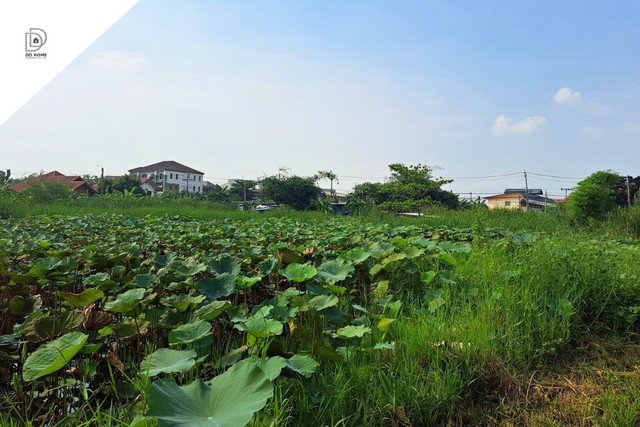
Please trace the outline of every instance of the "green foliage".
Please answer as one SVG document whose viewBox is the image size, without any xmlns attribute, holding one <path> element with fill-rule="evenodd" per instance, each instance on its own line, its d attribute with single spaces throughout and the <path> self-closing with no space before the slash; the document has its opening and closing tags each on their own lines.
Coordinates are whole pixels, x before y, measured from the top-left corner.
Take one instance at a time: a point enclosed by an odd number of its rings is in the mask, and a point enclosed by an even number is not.
<svg viewBox="0 0 640 427">
<path fill-rule="evenodd" d="M 585 224 L 590 220 L 602 220 L 615 207 L 615 202 L 613 188 L 619 180 L 619 176 L 613 172 L 607 171 L 601 171 L 593 174 L 586 178 L 578 184 L 567 201 L 567 213 L 570 218 L 576 222 Z"/>
<path fill-rule="evenodd" d="M 391 174 L 390 181 L 383 183 L 364 183 L 355 186 L 353 192 L 349 195 L 347 206 L 350 211 L 356 211 L 367 207 L 376 206 L 386 211 L 401 212 L 419 212 L 430 206 L 440 206 L 452 209 L 459 208 L 459 202 L 456 195 L 448 191 L 442 190 L 442 185 L 452 182 L 451 180 L 438 179 L 433 177 L 433 169 L 428 166 L 419 165 L 413 166 L 407 166 L 400 164 L 389 164 Z"/>
<path fill-rule="evenodd" d="M 88 338 L 88 336 L 80 332 L 71 332 L 63 336 L 40 347 L 27 358 L 23 367 L 23 377 L 24 381 L 32 381 L 39 378 L 57 371 L 69 363 L 72 358 L 76 355 Z"/>
<path fill-rule="evenodd" d="M 74 197 L 74 193 L 69 186 L 63 183 L 55 182 L 40 182 L 29 186 L 28 188 L 23 191 L 24 195 L 29 199 L 39 202 L 49 203 L 56 202 L 63 202 L 71 199 Z"/>
<path fill-rule="evenodd" d="M 278 204 L 282 204 L 290 207 L 296 210 L 307 210 L 315 208 L 318 200 L 322 194 L 322 190 L 316 186 L 314 177 L 305 178 L 297 176 L 289 176 L 277 175 L 264 178 L 260 181 L 262 191 L 261 200 L 273 200 Z"/>
<path fill-rule="evenodd" d="M 104 183 L 99 186 L 98 191 L 99 193 L 104 194 L 117 192 L 118 193 L 136 195 L 145 195 L 144 190 L 140 186 L 140 178 L 127 174 L 117 178 L 114 180 L 105 180 Z"/>
</svg>

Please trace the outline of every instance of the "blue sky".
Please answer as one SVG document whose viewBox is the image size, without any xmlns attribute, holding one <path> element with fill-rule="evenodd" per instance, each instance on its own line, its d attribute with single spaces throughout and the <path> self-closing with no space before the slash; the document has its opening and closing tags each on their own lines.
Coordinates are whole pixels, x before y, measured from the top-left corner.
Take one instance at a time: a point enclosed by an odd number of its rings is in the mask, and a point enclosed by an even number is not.
<svg viewBox="0 0 640 427">
<path fill-rule="evenodd" d="M 22 147 L 3 156 L 2 168 L 11 168 L 16 175 L 56 169 L 64 173 L 99 174 L 98 163 L 110 174 L 120 174 L 129 169 L 162 160 L 175 160 L 205 172 L 205 177 L 218 184 L 229 178 L 254 178 L 275 173 L 281 166 L 303 176 L 330 169 L 341 178 L 337 188 L 348 189 L 359 182 L 383 180 L 391 163 L 438 165 L 436 174 L 456 179 L 448 188 L 459 193 L 497 193 L 508 187 L 524 186 L 523 171 L 529 171 L 529 185 L 559 196 L 579 179 L 598 170 L 611 169 L 622 174 L 640 175 L 640 3 L 633 1 L 497 1 L 493 2 L 369 1 L 179 1 L 143 0 L 0 128 L 0 145 Z"/>
</svg>

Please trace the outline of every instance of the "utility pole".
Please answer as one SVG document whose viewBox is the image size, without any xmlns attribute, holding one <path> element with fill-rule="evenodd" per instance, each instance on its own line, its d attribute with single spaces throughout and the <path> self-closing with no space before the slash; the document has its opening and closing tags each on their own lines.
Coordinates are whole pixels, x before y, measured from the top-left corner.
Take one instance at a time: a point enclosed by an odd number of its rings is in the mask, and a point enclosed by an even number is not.
<svg viewBox="0 0 640 427">
<path fill-rule="evenodd" d="M 103 194 L 104 194 L 104 167 L 97 165 L 97 166 L 101 168 L 101 179 L 100 184 L 101 182 L 100 189 L 100 193 Z"/>
<path fill-rule="evenodd" d="M 547 191 L 545 188 L 545 194 L 544 209 L 546 213 L 547 202 L 548 198 L 547 200 Z"/>
<path fill-rule="evenodd" d="M 565 201 L 568 197 L 568 191 L 572 191 L 574 189 L 572 188 L 562 188 L 560 189 L 565 191 Z"/>
<path fill-rule="evenodd" d="M 524 171 L 525 187 L 526 195 L 525 193 L 525 198 L 526 203 L 525 205 L 526 207 L 526 211 L 528 211 L 529 205 L 529 197 L 528 182 L 527 175 L 526 171 Z"/>
<path fill-rule="evenodd" d="M 627 191 L 628 199 L 628 206 L 631 207 L 631 200 L 630 187 L 630 183 L 629 176 L 626 176 Z"/>
</svg>

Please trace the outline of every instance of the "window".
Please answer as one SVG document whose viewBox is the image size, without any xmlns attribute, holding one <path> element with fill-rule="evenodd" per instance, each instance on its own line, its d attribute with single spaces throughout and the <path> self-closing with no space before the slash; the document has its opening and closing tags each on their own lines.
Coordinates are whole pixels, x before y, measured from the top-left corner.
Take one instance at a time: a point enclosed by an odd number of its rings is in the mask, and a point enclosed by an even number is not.
<svg viewBox="0 0 640 427">
<path fill-rule="evenodd" d="M 511 201 L 505 201 L 505 207 L 510 207 L 511 205 Z"/>
<path fill-rule="evenodd" d="M 196 186 L 194 184 L 193 188 L 193 192 L 197 191 L 196 190 Z"/>
<path fill-rule="evenodd" d="M 178 179 L 179 179 L 179 174 L 176 174 L 175 178 Z"/>
<path fill-rule="evenodd" d="M 145 174 L 144 172 L 141 176 L 142 178 L 146 178 L 147 176 L 146 172 Z"/>
<path fill-rule="evenodd" d="M 170 179 L 173 179 L 173 173 L 170 173 Z"/>
<path fill-rule="evenodd" d="M 201 183 L 202 179 L 202 176 L 199 176 L 199 180 Z"/>
</svg>

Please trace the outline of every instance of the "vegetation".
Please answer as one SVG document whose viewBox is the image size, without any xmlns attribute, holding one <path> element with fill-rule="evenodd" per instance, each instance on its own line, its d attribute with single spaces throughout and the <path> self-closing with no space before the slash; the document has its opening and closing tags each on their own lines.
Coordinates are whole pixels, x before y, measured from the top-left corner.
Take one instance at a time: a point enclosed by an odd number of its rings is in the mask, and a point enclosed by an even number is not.
<svg viewBox="0 0 640 427">
<path fill-rule="evenodd" d="M 281 172 L 280 174 L 263 178 L 260 182 L 261 188 L 261 199 L 265 201 L 269 200 L 287 206 L 296 210 L 309 210 L 317 207 L 319 198 L 322 194 L 322 190 L 316 185 L 316 181 L 317 177 L 309 177 L 289 176 Z"/>
<path fill-rule="evenodd" d="M 386 211 L 397 212 L 420 212 L 429 207 L 439 206 L 454 209 L 458 208 L 460 203 L 456 195 L 440 188 L 444 185 L 451 182 L 451 180 L 437 179 L 432 176 L 433 169 L 428 166 L 419 165 L 415 166 L 407 166 L 400 164 L 389 164 L 391 175 L 389 181 L 384 183 L 365 183 L 356 185 L 348 200 L 348 206 L 351 211 L 356 211 L 374 206 Z"/>
<path fill-rule="evenodd" d="M 596 385 L 584 374 L 574 388 L 591 386 L 599 391 L 582 407 L 546 406 L 544 391 L 560 383 L 553 378 L 559 368 L 571 374 L 577 356 L 585 360 L 590 345 L 621 348 L 633 358 L 640 302 L 637 240 L 628 239 L 635 210 L 613 211 L 598 231 L 575 230 L 561 214 L 475 210 L 456 212 L 434 210 L 419 220 L 382 215 L 350 218 L 284 211 L 263 214 L 213 210 L 211 202 L 192 198 L 141 198 L 126 194 L 22 204 L 24 195 L 3 195 L 14 217 L 0 222 L 0 351 L 1 425 L 29 425 L 47 420 L 48 425 L 167 425 L 221 422 L 225 425 L 331 425 L 538 424 L 571 424 L 586 417 L 608 425 L 634 425 L 640 403 L 640 388 L 608 359 L 589 359 L 601 373 Z"/>
</svg>

